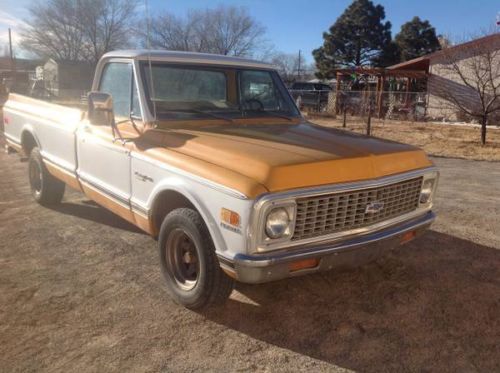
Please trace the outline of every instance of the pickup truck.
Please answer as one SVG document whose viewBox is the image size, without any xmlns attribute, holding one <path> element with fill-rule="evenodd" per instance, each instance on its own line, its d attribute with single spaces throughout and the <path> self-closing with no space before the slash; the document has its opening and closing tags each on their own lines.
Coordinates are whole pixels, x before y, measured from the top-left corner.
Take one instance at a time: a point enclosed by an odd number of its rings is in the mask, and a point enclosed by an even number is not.
<svg viewBox="0 0 500 373">
<path fill-rule="evenodd" d="M 92 89 L 88 96 L 88 110 L 67 107 L 15 94 L 2 95 L 7 152 L 18 152 L 28 163 L 28 179 L 34 199 L 42 205 L 61 203 L 66 185 L 82 192 L 89 198 L 140 228 L 157 240 L 159 259 L 168 291 L 174 300 L 188 308 L 208 307 L 225 301 L 232 291 L 235 280 L 247 283 L 262 283 L 346 266 L 361 265 L 418 236 L 435 218 L 432 208 L 439 173 L 424 152 L 412 146 L 315 125 L 304 120 L 274 67 L 254 60 L 196 53 L 134 50 L 109 52 L 98 62 Z"/>
<path fill-rule="evenodd" d="M 332 93 L 332 89 L 329 85 L 321 83 L 303 82 L 294 82 L 289 90 L 293 98 L 301 110 L 302 109 L 308 109 L 315 110 L 320 112 L 325 110 L 327 108 L 329 95 Z"/>
</svg>

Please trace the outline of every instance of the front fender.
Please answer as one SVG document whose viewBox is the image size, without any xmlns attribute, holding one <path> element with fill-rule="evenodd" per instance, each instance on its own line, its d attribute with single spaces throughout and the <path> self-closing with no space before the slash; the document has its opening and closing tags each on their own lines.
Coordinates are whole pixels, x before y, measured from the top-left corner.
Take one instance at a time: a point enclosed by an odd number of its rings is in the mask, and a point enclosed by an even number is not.
<svg viewBox="0 0 500 373">
<path fill-rule="evenodd" d="M 199 186 L 191 182 L 187 182 L 180 177 L 176 176 L 170 176 L 160 181 L 153 189 L 147 204 L 150 215 L 159 197 L 164 192 L 171 191 L 177 192 L 183 196 L 195 207 L 202 217 L 210 233 L 216 248 L 222 252 L 227 251 L 227 246 L 219 228 L 219 224 L 202 197 L 203 192 L 200 193 Z"/>
</svg>

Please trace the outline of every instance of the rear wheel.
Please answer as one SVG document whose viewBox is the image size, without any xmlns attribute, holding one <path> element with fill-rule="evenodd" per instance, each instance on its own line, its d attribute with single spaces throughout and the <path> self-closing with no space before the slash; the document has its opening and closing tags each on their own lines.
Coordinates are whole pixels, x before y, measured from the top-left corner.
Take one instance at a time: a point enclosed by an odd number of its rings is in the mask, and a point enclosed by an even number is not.
<svg viewBox="0 0 500 373">
<path fill-rule="evenodd" d="M 63 197 L 65 189 L 65 184 L 50 174 L 43 162 L 39 149 L 36 147 L 32 149 L 29 157 L 28 170 L 29 181 L 32 195 L 37 202 L 43 205 L 49 205 L 59 203 Z"/>
<path fill-rule="evenodd" d="M 199 213 L 189 208 L 180 208 L 169 213 L 163 222 L 160 231 L 158 243 L 162 272 L 165 278 L 168 292 L 175 301 L 190 309 L 199 309 L 210 306 L 224 303 L 231 293 L 234 285 L 234 280 L 227 276 L 220 267 L 211 237 Z"/>
</svg>

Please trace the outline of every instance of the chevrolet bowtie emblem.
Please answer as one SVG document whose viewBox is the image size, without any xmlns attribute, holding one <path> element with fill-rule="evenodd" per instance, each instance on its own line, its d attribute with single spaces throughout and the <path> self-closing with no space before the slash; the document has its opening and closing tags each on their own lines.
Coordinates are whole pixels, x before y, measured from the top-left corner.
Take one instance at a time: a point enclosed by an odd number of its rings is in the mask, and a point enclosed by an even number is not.
<svg viewBox="0 0 500 373">
<path fill-rule="evenodd" d="M 375 201 L 373 202 L 368 203 L 365 209 L 365 214 L 374 214 L 380 212 L 384 207 L 384 202 Z"/>
</svg>

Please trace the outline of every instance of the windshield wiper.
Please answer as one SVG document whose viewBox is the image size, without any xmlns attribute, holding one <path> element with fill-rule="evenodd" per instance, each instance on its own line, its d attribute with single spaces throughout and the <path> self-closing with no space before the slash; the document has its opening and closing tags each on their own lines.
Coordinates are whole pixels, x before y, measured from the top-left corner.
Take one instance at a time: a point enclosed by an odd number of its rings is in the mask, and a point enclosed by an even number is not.
<svg viewBox="0 0 500 373">
<path fill-rule="evenodd" d="M 258 110 L 242 110 L 242 113 L 245 115 L 249 112 L 261 113 L 265 115 L 268 115 L 274 117 L 286 119 L 289 121 L 293 121 L 293 119 L 288 116 L 280 114 L 277 113 L 272 111 Z"/>
<path fill-rule="evenodd" d="M 158 110 L 161 112 L 166 112 L 193 113 L 205 115 L 206 115 L 213 118 L 222 120 L 226 121 L 230 123 L 234 123 L 233 119 L 215 114 L 210 112 L 205 111 L 196 109 L 168 109 L 164 110 Z"/>
</svg>

